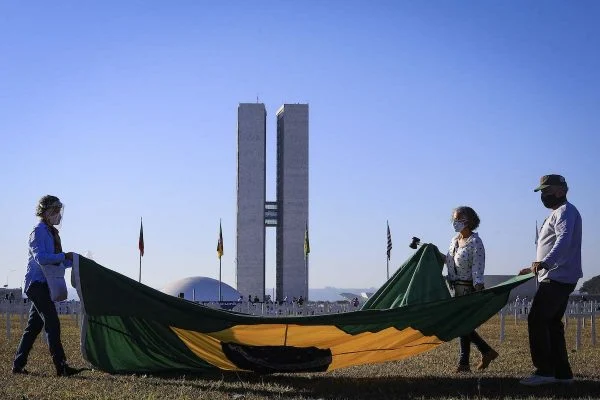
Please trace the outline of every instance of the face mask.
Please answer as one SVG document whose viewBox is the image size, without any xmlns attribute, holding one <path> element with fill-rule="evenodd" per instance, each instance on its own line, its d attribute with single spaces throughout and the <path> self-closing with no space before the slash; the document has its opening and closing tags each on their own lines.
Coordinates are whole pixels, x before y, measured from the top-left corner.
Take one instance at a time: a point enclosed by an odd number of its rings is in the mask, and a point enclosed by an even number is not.
<svg viewBox="0 0 600 400">
<path fill-rule="evenodd" d="M 59 212 L 48 217 L 47 220 L 50 224 L 54 226 L 60 224 L 61 218 L 61 216 Z"/>
<path fill-rule="evenodd" d="M 456 232 L 460 232 L 466 227 L 466 223 L 464 221 L 460 221 L 453 221 L 453 227 L 455 231 Z"/>
<path fill-rule="evenodd" d="M 548 208 L 552 209 L 557 206 L 560 205 L 566 201 L 566 196 L 564 196 L 558 197 L 553 194 L 541 194 L 541 200 L 543 204 L 546 208 Z"/>
</svg>

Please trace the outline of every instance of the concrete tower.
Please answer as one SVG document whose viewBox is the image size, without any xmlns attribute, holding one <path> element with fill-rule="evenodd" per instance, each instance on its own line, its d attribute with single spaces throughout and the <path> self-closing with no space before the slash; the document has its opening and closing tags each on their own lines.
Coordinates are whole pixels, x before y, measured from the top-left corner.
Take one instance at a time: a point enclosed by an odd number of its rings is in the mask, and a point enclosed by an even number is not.
<svg viewBox="0 0 600 400">
<path fill-rule="evenodd" d="M 304 254 L 304 244 L 305 230 L 308 224 L 308 148 L 308 104 L 284 104 L 277 112 L 277 183 L 276 187 L 277 195 L 278 221 L 276 240 L 276 287 L 277 299 L 289 298 L 302 296 L 307 300 L 308 290 L 308 268 Z"/>
<path fill-rule="evenodd" d="M 308 104 L 285 104 L 277 111 L 277 180 L 276 185 L 277 197 L 276 201 L 265 201 L 266 194 L 266 113 L 264 104 L 252 103 L 241 103 L 238 108 L 238 166 L 237 191 L 237 289 L 244 296 L 257 296 L 262 300 L 265 293 L 265 228 L 276 227 L 276 296 L 278 300 L 302 296 L 307 299 L 308 291 L 308 267 L 304 255 L 304 240 L 305 230 L 308 224 Z"/>
<path fill-rule="evenodd" d="M 237 235 L 236 282 L 238 291 L 245 296 L 257 296 L 262 300 L 265 293 L 265 204 L 266 182 L 266 113 L 264 104 L 257 103 L 239 104 L 238 111 L 237 193 Z"/>
</svg>

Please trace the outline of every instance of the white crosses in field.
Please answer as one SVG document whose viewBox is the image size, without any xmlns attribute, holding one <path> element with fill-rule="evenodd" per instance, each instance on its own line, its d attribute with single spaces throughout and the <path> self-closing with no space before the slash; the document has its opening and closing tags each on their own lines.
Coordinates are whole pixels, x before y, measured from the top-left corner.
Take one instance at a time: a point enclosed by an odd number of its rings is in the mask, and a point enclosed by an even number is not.
<svg viewBox="0 0 600 400">
<path fill-rule="evenodd" d="M 568 305 L 564 318 L 565 329 L 568 329 L 571 319 L 576 319 L 575 350 L 581 349 L 582 343 L 582 334 L 586 326 L 586 322 L 589 318 L 592 347 L 596 345 L 596 315 L 600 313 L 600 302 L 596 301 L 571 301 Z M 515 326 L 519 319 L 526 319 L 531 306 L 531 301 L 518 301 L 510 302 L 499 312 L 500 318 L 500 332 L 499 336 L 500 342 L 503 342 L 505 337 L 505 315 L 514 315 Z"/>
</svg>

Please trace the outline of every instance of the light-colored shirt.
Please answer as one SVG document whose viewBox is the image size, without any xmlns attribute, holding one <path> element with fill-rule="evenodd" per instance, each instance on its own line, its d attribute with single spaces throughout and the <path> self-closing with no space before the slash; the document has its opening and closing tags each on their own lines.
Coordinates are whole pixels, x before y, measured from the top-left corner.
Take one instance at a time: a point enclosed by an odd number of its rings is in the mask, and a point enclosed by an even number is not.
<svg viewBox="0 0 600 400">
<path fill-rule="evenodd" d="M 446 264 L 448 272 L 448 277 L 450 281 L 462 280 L 463 281 L 473 281 L 473 285 L 484 284 L 485 254 L 485 250 L 482 241 L 477 233 L 473 232 L 467 239 L 463 246 L 459 246 L 459 237 L 457 234 L 452 240 L 446 258 Z"/>
<path fill-rule="evenodd" d="M 556 281 L 564 283 L 576 283 L 583 276 L 582 272 L 581 253 L 582 231 L 582 220 L 577 208 L 570 203 L 566 202 L 555 210 L 554 209 L 541 226 L 538 238 L 536 260 L 545 262 L 549 266 L 549 270 L 542 270 L 538 275 L 538 280 L 541 281 L 547 278 Z"/>
<path fill-rule="evenodd" d="M 32 282 L 47 282 L 40 265 L 58 264 L 62 262 L 66 267 L 70 267 L 72 263 L 65 259 L 65 253 L 55 253 L 54 243 L 54 239 L 47 225 L 41 220 L 34 228 L 29 237 L 29 254 L 27 268 L 24 285 L 24 292 L 28 290 Z"/>
</svg>

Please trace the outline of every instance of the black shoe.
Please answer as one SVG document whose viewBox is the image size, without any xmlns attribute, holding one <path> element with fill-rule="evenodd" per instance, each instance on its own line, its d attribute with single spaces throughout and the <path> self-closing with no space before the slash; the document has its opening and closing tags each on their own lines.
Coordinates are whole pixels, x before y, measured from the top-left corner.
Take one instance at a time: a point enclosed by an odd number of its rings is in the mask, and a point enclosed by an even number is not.
<svg viewBox="0 0 600 400">
<path fill-rule="evenodd" d="M 29 374 L 29 373 L 25 368 L 21 368 L 13 367 L 12 369 L 12 373 L 15 374 Z"/>
<path fill-rule="evenodd" d="M 489 351 L 481 355 L 481 360 L 477 367 L 478 370 L 483 370 L 487 368 L 492 361 L 496 359 L 499 355 L 495 350 L 491 349 Z"/>
<path fill-rule="evenodd" d="M 471 372 L 469 364 L 459 364 L 456 369 L 455 372 L 458 373 L 466 373 Z"/>
<path fill-rule="evenodd" d="M 65 363 L 57 367 L 57 376 L 63 376 L 68 377 L 66 376 L 71 376 L 80 372 L 78 369 L 70 367 L 68 364 Z"/>
</svg>

